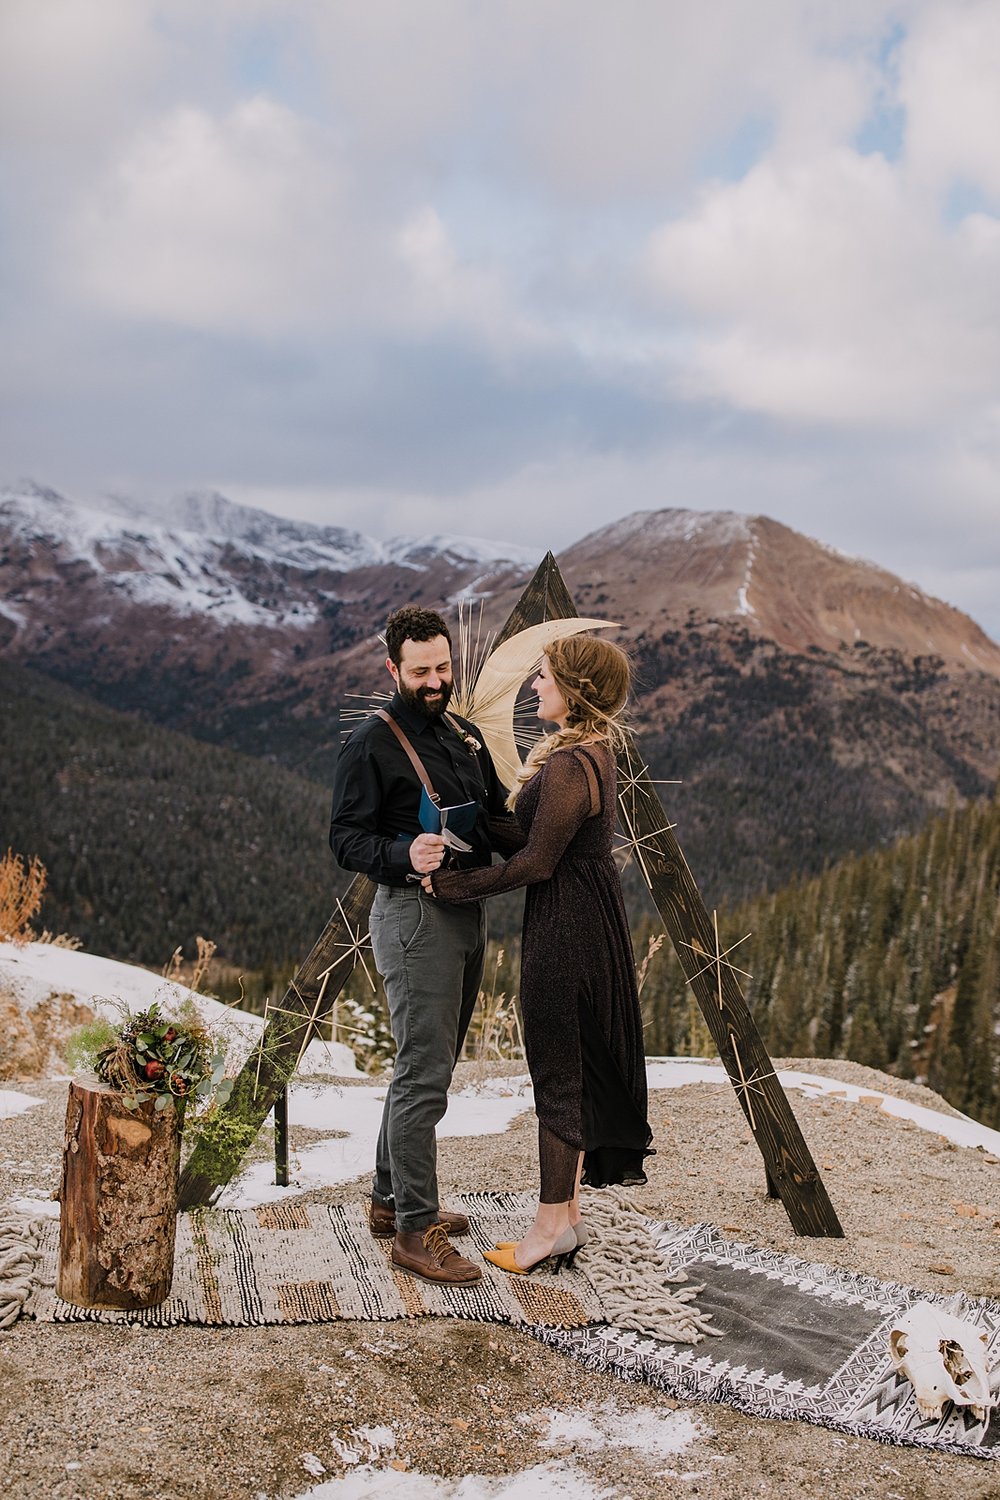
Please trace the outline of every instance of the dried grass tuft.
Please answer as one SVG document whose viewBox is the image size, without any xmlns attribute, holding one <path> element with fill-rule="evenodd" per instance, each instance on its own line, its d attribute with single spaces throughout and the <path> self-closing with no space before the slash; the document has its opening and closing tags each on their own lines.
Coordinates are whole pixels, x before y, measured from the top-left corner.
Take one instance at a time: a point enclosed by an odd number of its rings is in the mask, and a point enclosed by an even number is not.
<svg viewBox="0 0 1000 1500">
<path fill-rule="evenodd" d="M 504 949 L 497 950 L 489 993 L 480 990 L 478 1005 L 468 1032 L 462 1054 L 463 1060 L 470 1061 L 483 1067 L 490 1062 L 524 1058 L 524 1042 L 519 1013 L 513 995 L 509 999 L 503 991 L 498 992 L 499 977 L 504 958 Z"/>
<path fill-rule="evenodd" d="M 636 977 L 638 994 L 641 994 L 648 975 L 652 960 L 663 945 L 665 940 L 665 934 L 651 934 L 648 940 L 647 950 L 637 970 Z"/>
<path fill-rule="evenodd" d="M 6 854 L 0 861 L 0 941 L 10 941 L 20 946 L 34 939 L 30 923 L 40 908 L 47 882 L 47 869 L 38 857 L 34 856 L 28 861 L 8 848 Z"/>
</svg>

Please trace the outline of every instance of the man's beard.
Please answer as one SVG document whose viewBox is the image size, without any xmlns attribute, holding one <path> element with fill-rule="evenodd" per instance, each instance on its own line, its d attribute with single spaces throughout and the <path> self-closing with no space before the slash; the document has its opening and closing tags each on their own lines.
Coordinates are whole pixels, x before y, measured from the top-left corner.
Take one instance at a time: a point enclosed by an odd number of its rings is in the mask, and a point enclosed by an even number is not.
<svg viewBox="0 0 1000 1500">
<path fill-rule="evenodd" d="M 412 690 L 400 678 L 398 685 L 400 695 L 406 704 L 428 719 L 438 718 L 445 712 L 452 696 L 454 686 L 452 682 L 443 682 L 439 691 L 441 695 L 432 702 L 428 701 L 433 691 L 425 686 Z"/>
</svg>

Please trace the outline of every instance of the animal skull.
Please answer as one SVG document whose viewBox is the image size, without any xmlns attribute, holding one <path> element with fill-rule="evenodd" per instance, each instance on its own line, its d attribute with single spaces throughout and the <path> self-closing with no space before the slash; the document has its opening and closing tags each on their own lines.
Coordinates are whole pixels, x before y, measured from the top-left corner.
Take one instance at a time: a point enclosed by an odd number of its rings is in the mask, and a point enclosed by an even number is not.
<svg viewBox="0 0 1000 1500">
<path fill-rule="evenodd" d="M 924 1419 L 941 1418 L 946 1401 L 950 1400 L 957 1406 L 969 1406 L 978 1420 L 984 1421 L 997 1399 L 990 1391 L 986 1353 L 987 1335 L 968 1322 L 925 1300 L 913 1305 L 894 1322 L 889 1334 L 890 1356 L 898 1373 L 906 1377 L 913 1385 L 919 1412 Z"/>
</svg>

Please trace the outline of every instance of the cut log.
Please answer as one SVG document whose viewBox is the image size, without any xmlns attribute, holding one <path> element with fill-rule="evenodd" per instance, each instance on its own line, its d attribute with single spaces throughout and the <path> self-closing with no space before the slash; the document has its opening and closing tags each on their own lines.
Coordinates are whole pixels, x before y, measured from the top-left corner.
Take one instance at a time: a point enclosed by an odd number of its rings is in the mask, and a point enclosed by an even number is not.
<svg viewBox="0 0 1000 1500">
<path fill-rule="evenodd" d="M 173 1273 L 182 1113 L 173 1103 L 158 1111 L 152 1101 L 130 1111 L 123 1106 L 120 1093 L 94 1080 L 70 1083 L 65 1132 L 61 1191 L 60 1255 L 56 1289 L 60 1298 L 79 1306 L 135 1310 L 155 1306 L 168 1297 Z"/>
</svg>

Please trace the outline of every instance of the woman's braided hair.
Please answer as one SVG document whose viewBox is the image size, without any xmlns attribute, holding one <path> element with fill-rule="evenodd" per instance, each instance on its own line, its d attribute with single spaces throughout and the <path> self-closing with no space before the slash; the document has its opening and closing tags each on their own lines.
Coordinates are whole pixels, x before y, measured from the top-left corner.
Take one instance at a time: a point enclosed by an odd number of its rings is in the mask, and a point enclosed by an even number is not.
<svg viewBox="0 0 1000 1500">
<path fill-rule="evenodd" d="M 512 808 L 522 787 L 556 750 L 596 739 L 606 740 L 616 752 L 624 744 L 625 730 L 622 716 L 630 686 L 630 662 L 624 651 L 605 639 L 581 634 L 557 640 L 546 647 L 544 653 L 551 674 L 569 709 L 565 727 L 541 738 L 533 747 L 519 773 L 507 805 Z"/>
</svg>

